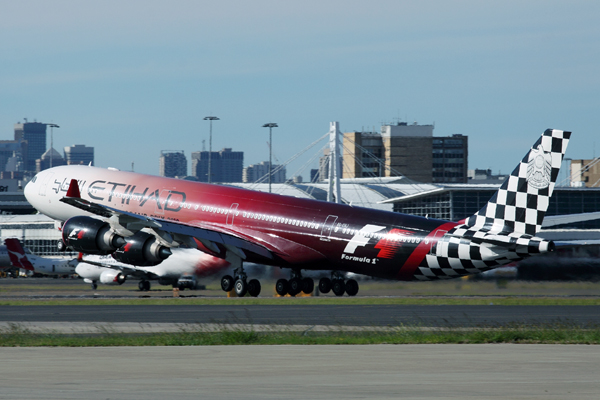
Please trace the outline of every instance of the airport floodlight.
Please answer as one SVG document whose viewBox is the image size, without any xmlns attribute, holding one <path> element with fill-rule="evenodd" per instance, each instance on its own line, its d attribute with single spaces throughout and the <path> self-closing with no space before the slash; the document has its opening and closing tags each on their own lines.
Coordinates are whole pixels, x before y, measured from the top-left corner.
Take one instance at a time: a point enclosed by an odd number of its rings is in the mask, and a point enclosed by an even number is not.
<svg viewBox="0 0 600 400">
<path fill-rule="evenodd" d="M 205 120 L 209 120 L 210 122 L 209 144 L 209 148 L 208 169 L 208 183 L 211 183 L 211 167 L 212 147 L 212 122 L 217 120 L 221 120 L 218 117 L 214 116 L 209 116 L 202 118 Z"/>
<path fill-rule="evenodd" d="M 51 150 L 53 150 L 53 128 L 59 128 L 60 126 L 56 124 L 52 123 L 46 123 L 45 125 L 51 128 Z M 53 151 L 50 151 L 50 168 L 54 167 L 53 166 Z"/>
<path fill-rule="evenodd" d="M 277 123 L 274 123 L 270 122 L 272 123 L 267 123 L 262 126 L 263 127 L 268 127 L 269 129 L 269 193 L 271 193 L 272 177 L 272 128 L 278 127 Z"/>
</svg>

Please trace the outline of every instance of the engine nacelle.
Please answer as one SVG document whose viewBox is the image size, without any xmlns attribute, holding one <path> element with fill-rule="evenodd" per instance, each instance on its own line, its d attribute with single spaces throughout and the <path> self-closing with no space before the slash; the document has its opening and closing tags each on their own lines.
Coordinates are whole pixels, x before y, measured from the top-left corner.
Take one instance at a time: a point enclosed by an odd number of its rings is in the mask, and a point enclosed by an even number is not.
<svg viewBox="0 0 600 400">
<path fill-rule="evenodd" d="M 104 255 L 109 254 L 125 244 L 125 239 L 111 230 L 109 224 L 98 219 L 84 216 L 79 216 L 68 219 L 62 227 L 62 238 L 65 245 L 71 248 L 75 251 L 87 254 L 97 254 Z"/>
<path fill-rule="evenodd" d="M 140 231 L 134 235 L 125 239 L 126 244 L 115 251 L 112 255 L 117 261 L 138 266 L 153 266 L 158 264 L 167 258 L 172 254 L 169 248 L 160 244 L 158 240 L 153 235 Z"/>
<path fill-rule="evenodd" d="M 127 277 L 118 271 L 114 270 L 106 270 L 101 273 L 99 279 L 100 283 L 108 285 L 120 285 L 124 283 Z"/>
</svg>

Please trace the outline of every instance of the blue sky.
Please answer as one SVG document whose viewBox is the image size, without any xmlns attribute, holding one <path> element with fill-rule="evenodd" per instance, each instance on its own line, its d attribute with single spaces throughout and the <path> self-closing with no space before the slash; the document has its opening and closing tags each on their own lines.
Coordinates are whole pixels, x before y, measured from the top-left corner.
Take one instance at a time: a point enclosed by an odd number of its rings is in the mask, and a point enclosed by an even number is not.
<svg viewBox="0 0 600 400">
<path fill-rule="evenodd" d="M 600 142 L 597 132 L 600 103 L 600 3 L 593 1 L 336 1 L 149 1 L 0 1 L 0 139 L 12 139 L 14 123 L 27 119 L 60 124 L 54 135 L 55 148 L 82 143 L 96 148 L 96 165 L 130 169 L 133 161 L 137 172 L 157 174 L 159 150 L 185 150 L 189 162 L 191 151 L 201 150 L 203 139 L 208 144 L 208 122 L 201 119 L 210 114 L 222 118 L 213 125 L 213 151 L 226 147 L 245 152 L 245 165 L 268 160 L 268 130 L 260 127 L 268 121 L 280 124 L 273 132 L 273 153 L 282 162 L 327 132 L 331 121 L 339 121 L 343 132 L 370 128 L 399 119 L 435 125 L 434 135 L 443 136 L 459 133 L 469 136 L 469 168 L 488 168 L 508 174 L 545 128 L 572 130 L 573 135 L 567 158 L 589 158 L 600 154 Z M 299 161 L 288 167 L 288 177 L 303 163 Z"/>
</svg>

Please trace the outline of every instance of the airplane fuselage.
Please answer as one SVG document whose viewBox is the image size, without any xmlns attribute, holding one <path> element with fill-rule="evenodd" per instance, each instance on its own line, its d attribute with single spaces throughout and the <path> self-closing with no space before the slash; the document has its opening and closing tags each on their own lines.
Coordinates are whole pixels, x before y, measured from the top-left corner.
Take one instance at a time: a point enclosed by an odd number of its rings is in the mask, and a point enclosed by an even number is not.
<svg viewBox="0 0 600 400">
<path fill-rule="evenodd" d="M 82 198 L 102 205 L 155 219 L 196 226 L 234 235 L 263 245 L 276 255 L 273 259 L 250 253 L 246 261 L 270 265 L 312 270 L 339 270 L 392 279 L 412 280 L 416 268 L 427 255 L 434 251 L 437 240 L 458 224 L 450 222 L 320 201 L 252 191 L 243 189 L 85 166 L 60 166 L 41 172 L 25 189 L 27 197 L 34 207 L 53 218 L 64 221 L 73 216 L 87 214 L 59 201 L 66 195 L 71 179 L 77 179 Z"/>
</svg>

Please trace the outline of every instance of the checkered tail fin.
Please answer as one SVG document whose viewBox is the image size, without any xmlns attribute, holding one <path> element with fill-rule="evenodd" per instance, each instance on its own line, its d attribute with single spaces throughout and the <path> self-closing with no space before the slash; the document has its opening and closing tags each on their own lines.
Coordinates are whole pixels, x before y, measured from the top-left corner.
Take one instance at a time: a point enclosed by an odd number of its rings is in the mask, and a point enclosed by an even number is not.
<svg viewBox="0 0 600 400">
<path fill-rule="evenodd" d="M 487 204 L 478 212 L 464 221 L 467 226 L 490 232 L 513 232 L 522 234 L 535 235 L 540 230 L 559 171 L 569 140 L 571 132 L 547 129 L 540 137 L 513 172 Z"/>
</svg>

